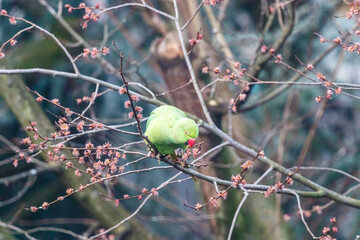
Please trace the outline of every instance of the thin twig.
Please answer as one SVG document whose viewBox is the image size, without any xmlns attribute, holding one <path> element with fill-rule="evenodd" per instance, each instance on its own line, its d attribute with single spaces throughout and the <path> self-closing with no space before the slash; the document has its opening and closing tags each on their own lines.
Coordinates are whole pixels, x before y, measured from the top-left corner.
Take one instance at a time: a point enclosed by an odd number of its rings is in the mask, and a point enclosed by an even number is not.
<svg viewBox="0 0 360 240">
<path fill-rule="evenodd" d="M 190 82 L 191 81 L 200 103 L 206 119 L 209 124 L 214 125 L 214 123 L 207 108 L 206 104 L 201 92 L 197 83 L 196 76 L 189 57 L 187 54 L 187 52 L 179 21 L 179 12 L 177 2 L 176 0 L 173 0 L 173 3 L 175 11 L 175 24 L 179 37 L 182 50 L 191 78 Z"/>
<path fill-rule="evenodd" d="M 52 227 L 38 227 L 31 229 L 27 230 L 28 233 L 33 233 L 41 231 L 44 231 L 57 232 L 69 235 L 74 237 L 78 239 L 87 239 L 87 238 L 81 235 L 75 233 L 69 230 L 64 229 L 60 228 Z"/>
<path fill-rule="evenodd" d="M 269 94 L 268 93 L 263 96 L 261 96 L 257 99 L 261 99 L 260 100 L 254 103 L 249 106 L 243 107 L 239 109 L 238 108 L 238 112 L 243 112 L 251 110 L 268 102 L 274 98 L 278 96 L 283 92 L 292 86 L 292 85 L 288 84 L 290 85 L 284 85 L 274 90 Z M 334 44 L 326 50 L 320 55 L 315 59 L 314 59 L 312 63 L 314 67 L 315 66 L 325 58 L 330 52 L 336 48 L 336 44 Z M 288 82 L 296 82 L 302 75 L 298 73 L 295 73 L 290 79 Z M 300 71 L 303 73 L 307 72 L 309 70 L 305 67 Z"/>
<path fill-rule="evenodd" d="M 303 213 L 303 210 L 302 209 L 299 195 L 294 191 L 290 191 L 296 198 L 300 214 L 303 224 L 305 225 L 306 229 L 312 237 L 314 239 L 319 239 L 319 237 L 317 237 L 313 234 L 305 220 Z"/>
<path fill-rule="evenodd" d="M 27 181 L 24 186 L 20 191 L 18 191 L 16 195 L 9 199 L 2 201 L 0 201 L 0 208 L 6 206 L 15 202 L 21 198 L 22 196 L 26 194 L 26 193 L 35 182 L 37 178 L 38 177 L 34 174 L 30 174 L 32 175 L 29 175 Z M 1 178 L 0 180 L 1 182 Z"/>
<path fill-rule="evenodd" d="M 70 61 L 74 70 L 75 74 L 79 74 L 79 71 L 73 58 L 65 47 L 55 35 L 45 29 L 34 23 L 30 21 L 23 18 L 11 16 L 6 14 L 4 14 L 1 16 L 12 17 L 17 20 L 24 22 L 30 25 L 31 25 L 31 29 L 33 27 L 44 33 L 52 39 L 53 39 L 66 55 L 67 57 Z M 22 31 L 19 32 L 23 32 L 23 29 Z M 29 27 L 28 29 L 30 29 Z"/>
<path fill-rule="evenodd" d="M 113 44 L 113 45 L 115 48 L 120 57 L 120 69 L 119 73 L 121 76 L 123 82 L 126 89 L 126 93 L 130 102 L 130 105 L 135 118 L 137 123 L 137 127 L 140 135 L 146 142 L 150 147 L 156 156 L 158 153 L 158 151 L 154 144 L 153 144 L 147 136 L 143 134 L 143 132 L 141 128 L 140 119 L 139 119 L 137 111 L 135 109 L 134 103 L 129 91 L 128 84 L 123 73 L 123 62 L 124 54 L 118 50 L 117 46 L 116 45 L 114 41 Z"/>
<path fill-rule="evenodd" d="M 172 93 L 181 89 L 187 86 L 192 83 L 191 80 L 186 83 L 180 86 L 165 92 L 154 95 L 156 96 L 164 96 L 164 95 Z"/>
<path fill-rule="evenodd" d="M 57 103 L 55 103 L 44 97 L 36 91 L 26 88 L 27 90 L 28 91 L 38 96 L 38 97 L 42 97 L 44 100 L 65 111 L 68 109 L 66 108 L 61 105 Z M 103 124 L 103 127 L 113 131 L 122 132 L 120 133 L 136 136 L 140 136 L 139 133 L 130 132 L 128 131 L 122 130 L 108 126 Z M 81 118 L 90 122 L 98 124 L 98 122 L 80 114 L 73 111 L 71 111 L 71 113 Z M 41 137 L 40 134 L 39 137 Z"/>
<path fill-rule="evenodd" d="M 3 222 L 0 221 L 0 226 L 4 228 L 13 230 L 17 232 L 26 235 L 24 236 L 31 240 L 38 240 L 38 239 L 31 236 L 29 234 L 27 231 L 15 226 L 14 225 Z"/>
<path fill-rule="evenodd" d="M 326 106 L 327 106 L 328 100 L 326 97 L 321 103 L 315 115 L 313 123 L 310 128 L 306 137 L 304 141 L 304 143 L 301 150 L 296 163 L 295 165 L 298 166 L 302 165 L 303 161 L 304 161 L 309 150 L 311 146 L 311 144 L 313 140 L 317 129 L 324 115 Z"/>
<path fill-rule="evenodd" d="M 237 209 L 232 220 L 232 222 L 228 235 L 227 240 L 231 240 L 231 235 L 232 237 L 233 230 L 235 226 L 236 220 L 238 216 L 242 207 L 249 195 L 248 191 L 247 193 L 246 191 L 243 198 L 239 204 Z M 254 182 L 254 185 L 258 184 L 261 180 L 265 178 L 273 169 L 271 166 L 263 175 Z"/>
<path fill-rule="evenodd" d="M 323 196 L 347 205 L 355 207 L 360 208 L 360 200 L 345 196 L 334 191 L 324 187 L 304 177 L 299 174 L 295 174 L 292 178 L 314 190 L 317 192 L 318 196 Z M 240 151 L 250 156 L 254 157 L 259 153 L 252 149 L 245 146 L 234 140 L 225 133 L 219 129 L 215 126 L 213 126 L 203 123 L 202 126 L 206 129 L 212 132 L 224 140 L 229 142 L 231 146 Z M 265 157 L 259 157 L 257 160 L 269 166 L 272 166 L 276 170 L 286 175 L 290 174 L 290 171 L 283 167 L 283 166 L 264 156 Z"/>
<path fill-rule="evenodd" d="M 358 178 L 346 172 L 339 169 L 332 168 L 326 167 L 311 167 L 299 166 L 299 169 L 302 170 L 323 170 L 327 171 L 336 172 L 341 174 L 356 181 L 360 183 L 360 178 Z M 288 170 L 292 170 L 298 167 L 295 167 Z"/>
<path fill-rule="evenodd" d="M 122 220 L 118 223 L 112 227 L 100 233 L 89 238 L 90 240 L 98 237 L 111 231 L 115 229 L 129 220 L 137 214 L 142 208 L 145 204 L 153 195 L 153 193 L 150 193 L 139 206 L 132 214 Z M 156 189 L 156 190 L 160 190 L 161 189 L 167 185 L 176 178 L 182 174 L 182 172 L 180 172 L 178 173 L 166 181 L 159 185 Z"/>
<path fill-rule="evenodd" d="M 204 1 L 201 1 L 201 2 L 197 8 L 195 12 L 190 18 L 183 26 L 182 28 L 181 26 L 181 31 L 184 31 L 186 28 L 191 22 L 195 17 L 200 10 L 203 5 L 204 5 Z"/>
<path fill-rule="evenodd" d="M 79 119 L 83 116 L 84 116 L 84 115 L 90 107 L 94 104 L 95 100 L 97 97 L 98 92 L 99 88 L 99 84 L 96 84 L 95 90 L 91 98 L 90 97 L 90 101 L 87 107 L 82 111 L 81 116 L 79 116 L 72 121 L 72 123 L 76 122 Z"/>
<path fill-rule="evenodd" d="M 136 3 L 127 3 L 107 8 L 97 13 L 97 15 L 100 15 L 106 12 L 111 11 L 125 7 L 131 6 L 140 7 L 146 8 L 154 12 L 159 14 L 172 20 L 174 20 L 176 19 L 172 16 L 168 14 L 150 6 L 144 2 L 142 3 L 144 4 Z"/>
</svg>

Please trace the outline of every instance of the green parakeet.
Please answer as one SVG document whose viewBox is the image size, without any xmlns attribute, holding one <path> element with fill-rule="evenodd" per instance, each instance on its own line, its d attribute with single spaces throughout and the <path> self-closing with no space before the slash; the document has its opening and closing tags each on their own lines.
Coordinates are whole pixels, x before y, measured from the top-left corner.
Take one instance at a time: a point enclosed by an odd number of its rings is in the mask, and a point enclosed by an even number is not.
<svg viewBox="0 0 360 240">
<path fill-rule="evenodd" d="M 146 125 L 146 130 L 145 134 L 154 145 L 157 149 L 159 153 L 163 154 L 167 154 L 174 155 L 174 150 L 178 148 L 186 149 L 188 146 L 191 147 L 193 146 L 197 137 L 198 137 L 199 131 L 197 124 L 192 119 L 188 118 L 184 112 L 177 108 L 169 105 L 165 105 L 157 108 L 152 111 Z"/>
</svg>

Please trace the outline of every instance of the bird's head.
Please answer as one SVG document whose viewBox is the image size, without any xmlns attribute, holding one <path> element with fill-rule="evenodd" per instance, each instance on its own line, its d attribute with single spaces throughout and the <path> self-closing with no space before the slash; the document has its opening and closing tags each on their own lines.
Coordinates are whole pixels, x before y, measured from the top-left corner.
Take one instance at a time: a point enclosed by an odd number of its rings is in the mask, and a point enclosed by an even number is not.
<svg viewBox="0 0 360 240">
<path fill-rule="evenodd" d="M 177 144 L 184 144 L 190 147 L 194 145 L 196 138 L 198 137 L 199 131 L 197 124 L 191 119 L 187 118 L 184 118 L 177 120 L 174 127 L 174 138 Z"/>
</svg>

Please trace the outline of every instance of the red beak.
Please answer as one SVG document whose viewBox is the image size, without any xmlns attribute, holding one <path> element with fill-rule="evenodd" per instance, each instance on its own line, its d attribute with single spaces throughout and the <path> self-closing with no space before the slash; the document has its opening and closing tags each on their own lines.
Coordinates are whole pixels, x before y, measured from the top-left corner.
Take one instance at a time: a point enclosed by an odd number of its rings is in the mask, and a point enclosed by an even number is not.
<svg viewBox="0 0 360 240">
<path fill-rule="evenodd" d="M 191 138 L 188 140 L 188 146 L 191 147 L 193 146 L 196 140 Z"/>
</svg>

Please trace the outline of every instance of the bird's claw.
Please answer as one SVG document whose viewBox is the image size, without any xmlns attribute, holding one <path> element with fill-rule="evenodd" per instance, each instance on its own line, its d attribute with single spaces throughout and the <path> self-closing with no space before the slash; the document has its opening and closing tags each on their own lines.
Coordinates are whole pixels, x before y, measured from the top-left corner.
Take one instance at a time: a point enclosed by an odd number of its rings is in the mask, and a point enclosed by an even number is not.
<svg viewBox="0 0 360 240">
<path fill-rule="evenodd" d="M 185 152 L 183 148 L 176 148 L 174 151 L 175 155 L 179 157 L 182 157 L 184 153 Z"/>
</svg>

